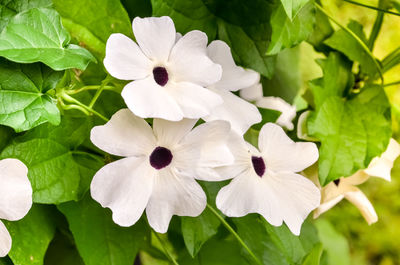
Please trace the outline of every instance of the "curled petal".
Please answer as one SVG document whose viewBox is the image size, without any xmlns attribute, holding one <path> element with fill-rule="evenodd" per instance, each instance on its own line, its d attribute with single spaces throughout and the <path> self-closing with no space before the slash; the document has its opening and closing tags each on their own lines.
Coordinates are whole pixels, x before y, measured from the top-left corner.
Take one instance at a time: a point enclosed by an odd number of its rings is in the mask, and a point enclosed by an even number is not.
<svg viewBox="0 0 400 265">
<path fill-rule="evenodd" d="M 10 235 L 7 229 L 4 224 L 0 221 L 0 257 L 5 257 L 9 252 L 11 248 L 12 244 L 12 240 Z"/>
<path fill-rule="evenodd" d="M 376 213 L 372 204 L 371 203 L 362 191 L 357 188 L 355 189 L 357 190 L 350 192 L 345 193 L 345 198 L 358 208 L 361 213 L 366 221 L 370 225 L 378 221 L 378 217 Z"/>
</svg>

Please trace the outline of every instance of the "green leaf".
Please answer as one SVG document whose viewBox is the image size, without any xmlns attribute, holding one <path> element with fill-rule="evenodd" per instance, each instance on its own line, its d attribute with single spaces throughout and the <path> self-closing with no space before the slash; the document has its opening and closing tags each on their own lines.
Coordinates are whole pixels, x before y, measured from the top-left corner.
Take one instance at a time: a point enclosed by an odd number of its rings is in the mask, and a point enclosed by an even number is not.
<svg viewBox="0 0 400 265">
<path fill-rule="evenodd" d="M 216 234 L 220 225 L 220 222 L 211 211 L 207 208 L 200 216 L 194 218 L 192 217 L 182 217 L 181 221 L 182 223 L 182 233 L 184 240 L 186 246 L 189 253 L 194 258 L 200 250 L 203 244 Z"/>
<path fill-rule="evenodd" d="M 26 164 L 29 169 L 28 176 L 31 182 L 33 189 L 33 201 L 40 203 L 59 203 L 67 201 L 79 199 L 87 189 L 92 177 L 95 173 L 103 164 L 102 159 L 85 151 L 80 151 L 78 147 L 84 140 L 88 138 L 90 129 L 93 127 L 93 122 L 88 118 L 64 116 L 59 126 L 54 126 L 47 124 L 42 125 L 14 139 L 12 143 L 6 147 L 0 155 L 0 158 L 10 157 L 19 159 Z"/>
<path fill-rule="evenodd" d="M 350 67 L 336 54 L 330 54 L 327 60 L 320 62 L 324 72 L 324 78 L 312 81 L 311 86 L 314 97 L 316 111 L 311 114 L 307 121 L 308 133 L 321 141 L 319 164 L 319 176 L 321 184 L 325 185 L 330 182 L 341 177 L 350 176 L 360 169 L 366 168 L 373 158 L 380 155 L 387 147 L 391 134 L 390 104 L 382 87 L 375 85 L 371 85 L 361 88 L 361 92 L 357 94 L 351 94 L 349 98 L 343 98 L 343 94 L 353 82 L 350 71 Z"/>
<path fill-rule="evenodd" d="M 327 252 L 329 264 L 351 265 L 349 245 L 345 237 L 336 231 L 334 227 L 326 220 L 322 219 L 318 219 L 316 223 L 316 228 L 317 226 L 319 236 L 326 252 Z"/>
<path fill-rule="evenodd" d="M 341 52 L 347 56 L 350 60 L 359 62 L 361 66 L 362 71 L 372 77 L 374 77 L 379 71 L 375 62 L 374 58 L 369 55 L 364 49 L 361 45 L 354 37 L 344 30 L 340 29 L 334 33 L 331 37 L 324 42 L 327 45 L 336 50 Z M 366 42 L 366 38 L 361 25 L 355 21 L 351 21 L 347 27 L 354 32 L 362 41 Z"/>
<path fill-rule="evenodd" d="M 207 242 L 201 250 L 196 258 L 192 258 L 186 254 L 181 255 L 178 261 L 180 265 L 241 265 L 245 265 L 252 264 L 247 261 L 241 254 L 241 249 L 237 242 L 225 240 L 219 238 L 217 239 L 213 239 Z"/>
<path fill-rule="evenodd" d="M 272 32 L 271 41 L 268 47 L 267 54 L 271 55 L 279 53 L 283 49 L 292 47 L 300 43 L 308 38 L 313 31 L 314 27 L 315 19 L 315 8 L 313 4 L 309 3 L 304 6 L 299 12 L 297 16 L 291 21 L 289 17 L 285 16 L 285 11 L 283 6 L 281 5 L 273 11 L 271 19 Z"/>
<path fill-rule="evenodd" d="M 110 35 L 117 32 L 133 38 L 131 23 L 127 13 L 123 7 L 119 0 L 98 0 L 94 1 L 88 0 L 77 1 L 71 0 L 53 0 L 55 8 L 61 16 L 64 25 L 68 30 L 74 39 L 75 39 L 84 47 L 85 47 L 95 55 L 101 62 L 105 54 L 105 44 Z"/>
<path fill-rule="evenodd" d="M 309 2 L 309 0 L 280 0 L 285 11 L 289 19 L 292 20 L 297 14 L 301 9 L 301 8 Z"/>
<path fill-rule="evenodd" d="M 55 72 L 49 68 L 39 63 L 35 64 L 18 64 L 10 62 L 0 58 L 0 124 L 6 125 L 12 127 L 18 132 L 28 130 L 41 124 L 47 122 L 56 125 L 60 124 L 60 113 L 56 105 L 56 100 L 49 96 L 46 92 L 56 87 L 57 84 L 63 75 L 63 72 Z"/>
<path fill-rule="evenodd" d="M 265 265 L 272 264 L 276 265 L 287 264 L 297 264 L 301 262 L 309 252 L 313 249 L 314 245 L 318 243 L 318 238 L 316 230 L 308 221 L 304 223 L 299 237 L 292 234 L 288 228 L 284 225 L 280 227 L 275 227 L 271 225 L 263 218 L 255 214 L 251 214 L 244 217 L 232 219 L 237 228 L 238 233 L 255 254 Z M 247 252 L 242 253 L 247 254 Z"/>
<path fill-rule="evenodd" d="M 149 0 L 121 0 L 121 2 L 127 11 L 131 20 L 133 20 L 135 16 L 144 17 L 150 17 L 152 14 L 152 10 L 151 1 Z"/>
<path fill-rule="evenodd" d="M 50 0 L 37 0 L 33 1 L 29 0 L 17 0 L 19 1 L 11 0 L 0 0 L 0 33 L 6 25 L 7 25 L 9 20 L 14 16 L 19 13 L 33 8 L 42 7 L 51 7 L 52 5 L 52 1 Z"/>
<path fill-rule="evenodd" d="M 0 152 L 2 151 L 4 147 L 8 145 L 9 141 L 10 141 L 14 134 L 13 130 L 9 127 L 4 126 L 0 125 Z"/>
<path fill-rule="evenodd" d="M 275 96 L 280 97 L 291 104 L 295 98 L 302 86 L 302 81 L 300 69 L 300 48 L 298 45 L 297 47 L 283 50 L 277 56 L 276 67 L 275 72 L 272 79 L 262 78 L 263 94 L 265 96 Z"/>
<path fill-rule="evenodd" d="M 307 40 L 311 45 L 313 45 L 316 50 L 321 52 L 326 51 L 331 48 L 326 46 L 323 42 L 327 39 L 334 33 L 334 29 L 330 23 L 329 18 L 318 9 L 317 8 L 315 15 L 315 22 L 314 29 L 312 33 Z"/>
<path fill-rule="evenodd" d="M 155 16 L 168 15 L 173 19 L 178 32 L 184 33 L 196 29 L 205 32 L 208 36 L 210 41 L 218 38 L 228 43 L 231 49 L 236 62 L 245 67 L 251 68 L 270 78 L 274 70 L 275 56 L 266 56 L 267 46 L 271 38 L 270 20 L 271 12 L 277 5 L 273 0 L 255 0 L 250 3 L 237 0 L 231 1 L 226 1 L 218 0 L 214 1 L 196 0 L 191 1 L 181 0 L 152 0 L 153 14 Z"/>
<path fill-rule="evenodd" d="M 50 244 L 46 253 L 44 265 L 55 265 L 53 264 L 62 265 L 85 265 L 76 248 L 73 241 L 72 243 L 70 237 L 72 237 L 70 234 L 63 231 L 63 233 L 57 232 L 54 238 Z"/>
<path fill-rule="evenodd" d="M 4 221 L 5 224 L 12 238 L 12 248 L 9 254 L 9 256 L 16 265 L 42 265 L 47 248 L 55 233 L 55 225 L 52 218 L 52 212 L 50 207 L 41 205 L 34 204 L 28 214 L 22 220 L 14 222 Z"/>
<path fill-rule="evenodd" d="M 23 63 L 42 62 L 49 66 L 55 70 L 61 70 L 71 68 L 76 68 L 84 70 L 91 61 L 95 61 L 95 58 L 85 49 L 77 45 L 69 44 L 70 39 L 70 35 L 62 25 L 60 16 L 55 10 L 47 8 L 33 8 L 13 16 L 0 34 L 0 55 L 12 61 Z"/>
<path fill-rule="evenodd" d="M 323 250 L 323 246 L 320 242 L 319 244 L 316 244 L 309 254 L 306 257 L 302 264 L 303 265 L 319 265 L 320 263 L 321 258 Z"/>
<path fill-rule="evenodd" d="M 112 265 L 116 264 L 121 265 L 132 265 L 138 252 L 139 248 L 143 242 L 149 231 L 143 220 L 140 221 L 130 228 L 121 227 L 114 223 L 109 209 L 104 209 L 87 195 L 84 199 L 78 202 L 71 202 L 62 204 L 58 206 L 61 212 L 66 216 L 77 246 L 78 250 L 86 265 Z"/>
</svg>

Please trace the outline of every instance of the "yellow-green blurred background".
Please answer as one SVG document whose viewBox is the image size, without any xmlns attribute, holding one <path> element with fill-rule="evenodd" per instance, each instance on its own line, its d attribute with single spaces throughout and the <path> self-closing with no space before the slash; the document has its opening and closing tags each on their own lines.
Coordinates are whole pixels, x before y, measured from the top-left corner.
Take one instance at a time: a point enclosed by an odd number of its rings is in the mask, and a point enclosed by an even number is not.
<svg viewBox="0 0 400 265">
<path fill-rule="evenodd" d="M 345 262 L 346 258 L 338 262 L 354 265 L 385 265 L 400 264 L 400 160 L 398 158 L 392 171 L 392 181 L 388 182 L 377 178 L 372 178 L 360 187 L 372 202 L 379 217 L 379 222 L 370 226 L 366 223 L 356 208 L 348 202 L 344 200 L 331 210 L 321 216 L 322 222 L 326 220 L 330 222 L 338 232 L 342 234 L 348 241 L 350 253 L 350 261 Z M 377 12 L 366 8 L 357 6 L 340 0 L 323 0 L 322 3 L 325 9 L 345 26 L 351 19 L 356 20 L 362 24 L 368 37 L 372 28 Z M 373 53 L 377 58 L 381 59 L 395 49 L 400 46 L 400 17 L 386 14 L 384 20 L 381 31 L 378 37 Z M 306 69 L 302 76 L 305 86 L 308 80 L 322 75 L 319 67 L 314 63 L 314 59 L 322 56 L 314 53 L 311 47 L 307 44 L 301 44 L 301 69 Z M 400 107 L 400 85 L 385 88 L 392 104 Z M 400 64 L 383 75 L 386 83 L 400 81 Z M 399 113 L 393 112 L 393 137 L 400 143 Z M 356 0 L 362 3 L 378 7 L 378 0 Z M 343 265 L 341 264 L 330 264 L 334 265 Z"/>
</svg>

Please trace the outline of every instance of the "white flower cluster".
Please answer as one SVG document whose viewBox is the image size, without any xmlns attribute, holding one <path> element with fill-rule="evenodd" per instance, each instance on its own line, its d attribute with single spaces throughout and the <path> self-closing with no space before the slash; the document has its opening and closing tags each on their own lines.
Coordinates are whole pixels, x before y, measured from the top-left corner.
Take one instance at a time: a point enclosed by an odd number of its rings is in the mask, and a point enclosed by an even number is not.
<svg viewBox="0 0 400 265">
<path fill-rule="evenodd" d="M 113 155 L 125 157 L 105 166 L 96 173 L 91 184 L 91 196 L 102 205 L 112 210 L 114 222 L 122 226 L 132 226 L 145 211 L 150 225 L 157 232 L 167 232 L 172 215 L 185 216 L 199 216 L 207 205 L 206 194 L 196 180 L 215 181 L 234 179 L 219 191 L 216 200 L 217 207 L 227 216 L 238 217 L 251 213 L 260 213 L 271 225 L 280 226 L 284 221 L 294 234 L 299 235 L 302 223 L 309 213 L 320 205 L 320 190 L 308 179 L 297 173 L 310 166 L 318 160 L 318 149 L 314 143 L 294 143 L 277 124 L 268 123 L 263 126 L 259 135 L 259 149 L 244 141 L 243 135 L 252 125 L 261 122 L 260 112 L 255 105 L 245 100 L 256 101 L 256 106 L 282 111 L 277 123 L 289 129 L 293 129 L 292 119 L 296 116 L 296 109 L 279 98 L 263 97 L 259 73 L 236 66 L 229 47 L 226 43 L 216 40 L 207 45 L 207 36 L 202 32 L 195 30 L 183 35 L 176 32 L 173 22 L 169 17 L 134 18 L 133 31 L 137 43 L 122 34 L 112 34 L 107 42 L 104 64 L 108 72 L 118 79 L 133 80 L 124 87 L 122 95 L 129 109 L 119 110 L 106 125 L 94 127 L 91 133 L 91 141 L 101 149 Z M 142 118 L 154 118 L 152 127 Z M 195 127 L 200 118 L 206 122 Z M 242 97 L 236 96 L 237 90 Z"/>
</svg>

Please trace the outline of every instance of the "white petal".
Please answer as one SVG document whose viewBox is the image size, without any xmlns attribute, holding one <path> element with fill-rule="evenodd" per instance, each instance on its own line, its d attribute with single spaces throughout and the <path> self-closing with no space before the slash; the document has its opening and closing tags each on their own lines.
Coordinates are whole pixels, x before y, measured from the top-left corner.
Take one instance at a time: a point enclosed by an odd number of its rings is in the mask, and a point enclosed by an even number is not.
<svg viewBox="0 0 400 265">
<path fill-rule="evenodd" d="M 104 65 L 106 69 L 113 77 L 124 80 L 131 80 L 142 79 L 146 77 L 152 73 L 152 63 L 143 53 L 135 42 L 126 36 L 122 34 L 117 33 L 111 35 L 107 41 L 106 48 L 106 55 L 104 59 Z"/>
<path fill-rule="evenodd" d="M 213 87 L 217 89 L 221 89 L 225 90 L 234 91 L 251 86 L 259 81 L 259 74 L 252 70 L 246 70 L 236 65 L 233 59 L 230 48 L 224 41 L 216 40 L 211 42 L 207 48 L 208 56 L 216 63 L 222 65 L 222 75 L 221 80 L 214 84 Z"/>
<path fill-rule="evenodd" d="M 263 97 L 263 90 L 262 85 L 261 83 L 257 83 L 253 85 L 246 88 L 241 89 L 239 93 L 240 93 L 240 97 L 241 97 L 249 101 L 255 101 Z"/>
<path fill-rule="evenodd" d="M 297 138 L 308 141 L 319 141 L 317 140 L 319 139 L 308 136 L 307 125 L 307 119 L 308 117 L 311 113 L 311 111 L 305 111 L 299 116 L 297 126 Z"/>
<path fill-rule="evenodd" d="M 166 92 L 165 88 L 156 84 L 152 76 L 145 79 L 132 82 L 125 86 L 121 94 L 130 110 L 136 115 L 143 118 L 160 118 L 174 121 L 178 121 L 182 119 L 183 115 L 181 110 L 174 99 Z"/>
<path fill-rule="evenodd" d="M 330 200 L 320 204 L 320 206 L 314 210 L 313 217 L 314 219 L 319 217 L 320 215 L 329 210 L 332 208 L 344 198 L 344 195 L 340 195 Z"/>
<path fill-rule="evenodd" d="M 192 177 L 202 180 L 209 180 L 211 181 L 220 180 L 220 176 L 214 169 L 214 168 L 231 164 L 235 161 L 233 156 L 227 145 L 228 138 L 225 136 L 229 135 L 230 129 L 229 123 L 222 121 L 206 122 L 198 126 L 194 129 L 182 140 L 175 153 L 174 165 L 180 172 L 190 172 Z"/>
<path fill-rule="evenodd" d="M 220 80 L 222 73 L 222 69 L 220 65 L 213 63 L 207 55 L 207 51 L 206 47 L 207 43 L 207 35 L 200 31 L 195 30 L 184 35 L 176 44 L 173 48 L 170 55 L 169 60 L 170 65 L 168 67 L 171 71 L 173 76 L 171 77 L 177 82 L 189 82 L 201 85 L 202 86 L 208 86 Z"/>
<path fill-rule="evenodd" d="M 232 129 L 236 131 L 238 134 L 242 135 L 254 124 L 261 122 L 262 118 L 261 115 L 256 106 L 242 99 L 229 91 L 220 89 L 211 89 L 220 95 L 224 100 L 223 104 L 216 107 L 212 110 L 211 114 L 203 118 L 203 119 L 207 121 L 220 120 L 225 120 L 230 122 Z"/>
<path fill-rule="evenodd" d="M 184 117 L 186 118 L 195 119 L 201 118 L 207 115 L 217 106 L 222 104 L 223 102 L 222 98 L 217 94 L 210 90 L 195 84 L 187 82 L 180 82 L 173 84 L 167 85 L 166 90 L 171 97 L 175 100 L 181 109 Z"/>
<path fill-rule="evenodd" d="M 389 181 L 391 180 L 391 174 L 390 174 L 392 167 L 393 169 L 393 164 L 396 159 L 400 154 L 400 146 L 395 140 L 391 138 L 389 142 L 389 144 L 386 151 L 379 157 L 374 158 L 366 170 L 364 170 L 368 175 L 373 176 L 379 177 Z"/>
<path fill-rule="evenodd" d="M 267 175 L 264 179 L 267 184 L 273 187 L 279 203 L 279 208 L 284 221 L 293 234 L 298 235 L 300 234 L 301 226 L 304 221 L 310 212 L 319 206 L 321 197 L 320 190 L 308 179 L 299 174 L 289 173 L 280 173 L 275 176 L 273 175 Z"/>
<path fill-rule="evenodd" d="M 304 142 L 298 142 L 296 143 L 289 138 L 285 133 L 282 128 L 275 124 L 271 123 L 267 123 L 262 128 L 259 135 L 259 148 L 261 151 L 265 160 L 267 168 L 268 167 L 275 172 L 284 171 L 298 172 L 310 166 L 319 159 L 318 148 L 314 143 Z"/>
<path fill-rule="evenodd" d="M 20 161 L 16 159 L 5 159 L 0 161 L 0 219 L 6 219 L 12 221 L 18 220 L 24 217 L 28 212 L 32 205 L 32 188 L 27 176 L 28 170 L 26 166 Z"/>
<path fill-rule="evenodd" d="M 361 190 L 357 189 L 356 191 L 345 193 L 345 198 L 358 208 L 361 213 L 369 225 L 370 225 L 378 221 L 378 217 L 376 213 L 372 204 Z"/>
<path fill-rule="evenodd" d="M 156 232 L 163 233 L 167 232 L 170 221 L 173 215 L 197 217 L 205 208 L 207 203 L 205 194 L 201 187 L 193 178 L 185 176 L 176 172 L 173 168 L 169 167 L 161 170 L 155 180 L 154 190 L 147 207 L 146 212 L 148 220 L 150 225 Z"/>
<path fill-rule="evenodd" d="M 165 63 L 168 59 L 170 52 L 172 48 L 175 43 L 176 37 L 176 32 L 174 24 L 171 18 L 166 16 L 161 17 L 152 17 L 142 18 L 136 17 L 133 21 L 132 25 L 134 34 L 137 41 L 142 51 L 152 60 L 156 63 Z"/>
<path fill-rule="evenodd" d="M 12 244 L 12 240 L 10 235 L 7 229 L 4 224 L 0 221 L 0 257 L 4 257 L 8 254 L 11 249 Z"/>
<path fill-rule="evenodd" d="M 109 122 L 104 125 L 94 127 L 91 131 L 91 141 L 102 150 L 114 155 L 121 156 L 138 156 L 147 154 L 155 148 L 156 141 L 151 128 L 144 119 L 137 117 L 129 109 L 121 109 L 113 115 Z"/>
<path fill-rule="evenodd" d="M 153 189 L 153 182 L 157 171 L 151 167 L 148 161 L 148 157 L 132 157 L 125 158 L 109 164 L 100 169 L 95 175 L 91 184 L 91 194 L 94 200 L 98 201 L 103 207 L 107 207 L 111 209 L 113 213 L 113 218 L 114 222 L 122 226 L 131 226 L 140 218 L 147 204 Z"/>
<path fill-rule="evenodd" d="M 296 115 L 296 107 L 289 104 L 287 102 L 282 99 L 278 97 L 264 97 L 258 100 L 257 100 L 256 104 L 257 106 L 262 108 L 276 110 L 281 112 L 281 114 L 276 122 L 278 124 L 281 126 L 285 127 L 289 130 L 293 130 L 294 126 L 292 122 Z"/>
<path fill-rule="evenodd" d="M 234 157 L 234 163 L 229 165 L 216 168 L 216 170 L 220 176 L 220 180 L 232 179 L 239 175 L 245 171 L 252 166 L 251 161 L 251 157 L 252 155 L 248 147 L 248 145 L 243 138 L 243 137 L 232 131 L 230 132 L 227 142 L 229 150 L 230 150 Z"/>
<path fill-rule="evenodd" d="M 197 120 L 193 119 L 183 119 L 177 122 L 173 122 L 161 119 L 154 119 L 153 123 L 153 127 L 154 133 L 157 139 L 157 145 L 172 149 L 177 143 L 178 143 L 191 131 L 195 124 L 196 124 Z"/>
<path fill-rule="evenodd" d="M 246 170 L 232 180 L 231 183 L 221 189 L 217 195 L 216 202 L 217 207 L 226 215 L 230 217 L 239 217 L 244 216 L 250 213 L 258 213 L 264 216 L 267 221 L 273 225 L 278 226 L 282 224 L 283 218 L 280 209 L 280 202 L 271 186 L 266 185 L 262 178 L 258 177 L 252 168 L 248 167 Z M 284 193 L 284 190 L 279 191 Z"/>
</svg>

